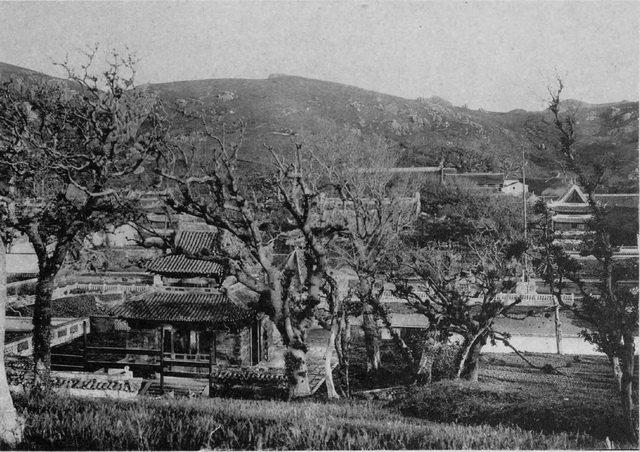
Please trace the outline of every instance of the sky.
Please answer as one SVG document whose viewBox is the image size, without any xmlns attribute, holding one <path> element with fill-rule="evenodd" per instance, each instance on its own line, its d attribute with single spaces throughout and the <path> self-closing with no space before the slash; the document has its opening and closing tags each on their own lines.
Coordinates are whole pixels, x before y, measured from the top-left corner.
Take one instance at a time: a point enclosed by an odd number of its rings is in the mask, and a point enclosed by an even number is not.
<svg viewBox="0 0 640 452">
<path fill-rule="evenodd" d="M 312 0 L 248 1 L 164 1 L 0 1 L 0 61 L 54 75 L 63 75 L 51 61 L 78 60 L 79 50 L 98 43 L 102 51 L 134 52 L 138 58 L 137 77 L 138 84 L 216 78 L 265 78 L 274 72 L 342 83 L 411 99 L 437 95 L 457 105 L 494 111 L 543 109 L 548 87 L 557 73 L 566 85 L 565 97 L 595 103 L 639 100 L 640 1 L 520 1 L 451 0 L 447 1 L 318 1 Z"/>
</svg>

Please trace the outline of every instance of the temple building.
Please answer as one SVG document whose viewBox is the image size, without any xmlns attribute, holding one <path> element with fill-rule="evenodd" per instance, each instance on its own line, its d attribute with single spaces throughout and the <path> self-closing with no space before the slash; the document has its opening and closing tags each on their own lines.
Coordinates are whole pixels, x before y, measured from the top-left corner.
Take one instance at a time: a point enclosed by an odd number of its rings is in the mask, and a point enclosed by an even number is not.
<svg viewBox="0 0 640 452">
<path fill-rule="evenodd" d="M 130 328 L 148 333 L 146 340 L 154 344 L 130 344 L 126 345 L 157 348 L 161 346 L 165 357 L 175 360 L 210 361 L 213 365 L 228 366 L 251 366 L 270 359 L 273 354 L 273 339 L 274 329 L 268 318 L 249 307 L 247 300 L 231 299 L 221 285 L 226 272 L 222 264 L 215 261 L 215 250 L 216 232 L 209 230 L 177 231 L 172 254 L 157 257 L 147 264 L 148 271 L 154 274 L 154 286 L 147 292 L 133 296 L 114 310 L 114 315 L 127 322 Z M 174 370 L 187 371 L 187 364 Z"/>
</svg>

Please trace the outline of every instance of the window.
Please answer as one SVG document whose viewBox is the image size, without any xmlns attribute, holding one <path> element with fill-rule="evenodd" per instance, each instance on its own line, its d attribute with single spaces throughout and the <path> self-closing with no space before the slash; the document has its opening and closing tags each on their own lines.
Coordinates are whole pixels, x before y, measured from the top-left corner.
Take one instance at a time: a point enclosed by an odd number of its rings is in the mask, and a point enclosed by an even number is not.
<svg viewBox="0 0 640 452">
<path fill-rule="evenodd" d="M 173 341 L 174 353 L 183 354 L 188 354 L 190 347 L 189 348 L 190 342 L 190 332 L 186 330 L 175 330 L 173 336 Z"/>
</svg>

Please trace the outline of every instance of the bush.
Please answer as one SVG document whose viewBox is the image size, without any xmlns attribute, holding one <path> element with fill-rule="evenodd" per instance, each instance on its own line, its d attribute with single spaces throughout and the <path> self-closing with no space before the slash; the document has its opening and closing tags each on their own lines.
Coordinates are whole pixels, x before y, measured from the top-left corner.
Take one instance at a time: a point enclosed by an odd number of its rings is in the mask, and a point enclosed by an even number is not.
<svg viewBox="0 0 640 452">
<path fill-rule="evenodd" d="M 15 296 L 34 295 L 36 290 L 36 281 L 25 281 L 25 283 L 12 285 L 7 287 L 7 296 Z"/>
<path fill-rule="evenodd" d="M 413 388 L 393 404 L 404 414 L 426 420 L 440 422 L 452 422 L 468 425 L 512 425 L 528 430 L 550 432 L 564 431 L 568 432 L 583 431 L 603 439 L 607 437 L 617 440 L 624 438 L 621 415 L 615 407 L 615 400 L 612 405 L 604 405 L 595 400 L 587 403 L 560 398 L 554 400 L 529 392 L 524 386 L 518 389 L 500 384 L 478 383 L 459 381 L 442 381 L 429 386 Z"/>
<path fill-rule="evenodd" d="M 451 379 L 456 376 L 458 363 L 462 352 L 462 347 L 457 344 L 444 344 L 439 347 L 434 358 L 432 370 L 432 381 L 437 381 Z M 422 349 L 426 335 L 426 331 L 417 329 L 407 329 L 403 334 L 403 339 L 410 348 L 415 359 L 419 359 L 421 355 Z"/>
<path fill-rule="evenodd" d="M 461 345 L 457 344 L 445 344 L 439 348 L 435 357 L 432 372 L 432 379 L 434 382 L 442 380 L 449 380 L 455 378 L 457 373 L 459 361 L 460 361 L 463 350 Z"/>
</svg>

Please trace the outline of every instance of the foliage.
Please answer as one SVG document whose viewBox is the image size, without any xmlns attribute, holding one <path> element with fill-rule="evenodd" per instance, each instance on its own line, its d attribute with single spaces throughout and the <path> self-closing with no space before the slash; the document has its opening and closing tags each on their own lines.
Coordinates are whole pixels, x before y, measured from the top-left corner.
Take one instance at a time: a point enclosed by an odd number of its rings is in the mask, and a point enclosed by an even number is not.
<svg viewBox="0 0 640 452">
<path fill-rule="evenodd" d="M 460 344 L 453 343 L 443 344 L 437 348 L 434 358 L 432 372 L 432 381 L 435 382 L 442 380 L 450 380 L 455 378 L 462 351 Z M 413 356 L 420 356 L 421 350 L 425 340 L 427 332 L 423 330 L 410 331 L 403 333 L 403 337 L 407 345 L 411 348 Z"/>
<path fill-rule="evenodd" d="M 17 404 L 28 418 L 22 449 L 37 450 L 185 450 L 216 449 L 247 450 L 257 449 L 298 450 L 401 449 L 569 449 L 603 447 L 603 442 L 582 434 L 541 434 L 510 427 L 463 426 L 456 424 L 425 424 L 406 419 L 385 409 L 377 403 L 355 402 L 335 404 L 260 402 L 218 399 L 209 400 L 143 399 L 129 401 L 77 399 L 63 396 L 53 396 L 40 402 L 17 397 Z"/>
<path fill-rule="evenodd" d="M 21 284 L 15 284 L 10 287 L 7 287 L 7 295 L 11 296 L 16 295 L 20 296 L 23 295 L 31 295 L 35 294 L 36 282 L 29 281 Z"/>
<path fill-rule="evenodd" d="M 458 377 L 476 379 L 479 354 L 487 340 L 498 340 L 504 337 L 493 329 L 494 318 L 505 314 L 521 300 L 505 305 L 496 298 L 498 293 L 514 290 L 520 266 L 518 259 L 525 250 L 520 209 L 514 198 L 507 196 L 494 196 L 453 188 L 426 185 L 424 189 L 428 191 L 425 207 L 426 216 L 421 217 L 413 234 L 407 234 L 404 248 L 397 256 L 390 275 L 396 286 L 396 295 L 407 299 L 417 312 L 426 316 L 437 341 L 441 344 L 447 342 L 452 334 L 462 335 L 464 349 L 459 356 Z M 432 362 L 433 345 L 426 342 L 421 363 Z M 430 372 L 427 365 L 422 371 Z"/>
<path fill-rule="evenodd" d="M 52 303 L 52 317 L 68 318 L 87 317 L 95 315 L 109 315 L 109 309 L 101 307 L 96 301 L 96 296 L 89 294 L 82 294 L 80 295 L 64 297 L 55 299 Z M 33 316 L 33 306 L 25 306 L 15 309 L 20 315 L 29 317 Z"/>
<path fill-rule="evenodd" d="M 418 232 L 415 238 L 423 243 L 431 241 L 444 243 L 453 242 L 461 242 L 477 233 L 499 238 L 506 237 L 513 240 L 522 236 L 523 221 L 522 204 L 518 198 L 500 193 L 492 193 L 480 192 L 471 187 L 442 185 L 427 181 L 421 187 L 421 210 L 427 215 L 426 220 L 421 221 L 418 225 Z"/>
<path fill-rule="evenodd" d="M 484 154 L 474 150 L 456 146 L 443 146 L 435 153 L 435 157 L 446 167 L 450 167 L 454 168 L 461 173 L 469 173 L 494 172 L 499 169 L 499 164 L 496 156 Z"/>
</svg>

